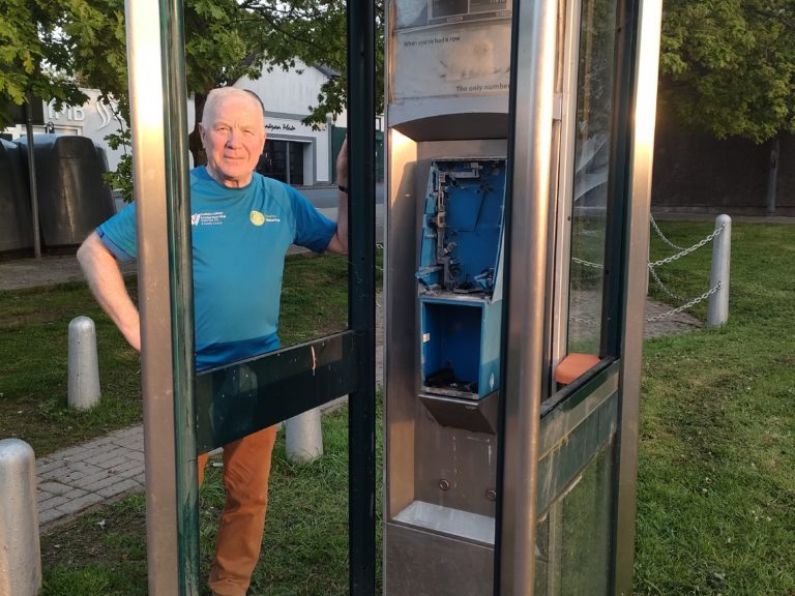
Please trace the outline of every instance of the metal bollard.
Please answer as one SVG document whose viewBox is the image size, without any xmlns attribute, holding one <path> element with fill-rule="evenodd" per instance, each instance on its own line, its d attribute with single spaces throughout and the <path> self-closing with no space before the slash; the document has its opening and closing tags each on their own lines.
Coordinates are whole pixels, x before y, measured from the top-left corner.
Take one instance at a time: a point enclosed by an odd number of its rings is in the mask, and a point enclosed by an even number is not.
<svg viewBox="0 0 795 596">
<path fill-rule="evenodd" d="M 321 425 L 321 414 L 319 408 L 314 408 L 287 420 L 285 424 L 286 442 L 286 452 L 289 460 L 298 463 L 310 463 L 323 455 L 323 445 Z"/>
<path fill-rule="evenodd" d="M 70 321 L 68 335 L 68 403 L 70 407 L 80 410 L 88 410 L 98 405 L 100 397 L 100 388 L 95 327 L 94 322 L 89 317 L 79 316 Z"/>
<path fill-rule="evenodd" d="M 33 450 L 27 443 L 18 439 L 0 440 L 0 596 L 36 596 L 41 586 L 42 580 L 36 490 L 35 457 Z"/>
<path fill-rule="evenodd" d="M 717 217 L 715 223 L 715 229 L 725 226 L 723 230 L 714 240 L 710 279 L 710 289 L 720 284 L 718 290 L 709 297 L 707 323 L 709 327 L 721 326 L 727 322 L 729 314 L 730 259 L 731 255 L 731 216 L 723 214 Z"/>
</svg>

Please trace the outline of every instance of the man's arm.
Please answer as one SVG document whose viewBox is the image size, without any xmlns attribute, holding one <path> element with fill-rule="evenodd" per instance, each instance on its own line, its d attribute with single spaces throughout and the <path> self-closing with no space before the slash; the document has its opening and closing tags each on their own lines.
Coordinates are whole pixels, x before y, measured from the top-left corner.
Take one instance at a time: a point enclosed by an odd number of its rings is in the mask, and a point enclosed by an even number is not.
<svg viewBox="0 0 795 596">
<path fill-rule="evenodd" d="M 348 193 L 341 190 L 338 190 L 337 228 L 335 234 L 331 239 L 326 250 L 332 253 L 346 255 L 348 252 Z M 337 183 L 340 187 L 348 189 L 348 155 L 347 136 L 341 148 L 336 161 Z"/>
<path fill-rule="evenodd" d="M 119 329 L 132 347 L 140 352 L 140 320 L 138 310 L 128 294 L 118 263 L 113 255 L 104 244 L 95 231 L 83 243 L 78 250 L 77 257 L 92 292 L 100 305 Z"/>
</svg>

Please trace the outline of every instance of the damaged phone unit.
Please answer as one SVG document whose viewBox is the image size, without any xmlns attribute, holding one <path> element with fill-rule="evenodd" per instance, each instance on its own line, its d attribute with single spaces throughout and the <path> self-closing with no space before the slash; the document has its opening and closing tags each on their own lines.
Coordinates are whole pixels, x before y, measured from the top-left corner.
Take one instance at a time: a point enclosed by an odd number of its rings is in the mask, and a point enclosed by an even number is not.
<svg viewBox="0 0 795 596">
<path fill-rule="evenodd" d="M 427 397 L 440 396 L 470 400 L 482 400 L 500 388 L 500 345 L 502 314 L 502 260 L 504 227 L 505 157 L 434 160 L 431 164 L 423 207 L 417 276 L 419 322 L 420 390 Z"/>
</svg>

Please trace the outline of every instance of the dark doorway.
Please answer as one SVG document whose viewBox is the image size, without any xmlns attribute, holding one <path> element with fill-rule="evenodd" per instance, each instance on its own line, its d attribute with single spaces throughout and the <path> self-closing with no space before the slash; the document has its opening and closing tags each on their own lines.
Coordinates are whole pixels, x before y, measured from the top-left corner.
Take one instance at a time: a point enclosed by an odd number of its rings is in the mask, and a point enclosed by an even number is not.
<svg viewBox="0 0 795 596">
<path fill-rule="evenodd" d="M 267 140 L 264 149 L 257 166 L 257 172 L 265 176 L 293 185 L 304 185 L 304 175 L 303 143 L 290 141 L 276 140 Z"/>
</svg>

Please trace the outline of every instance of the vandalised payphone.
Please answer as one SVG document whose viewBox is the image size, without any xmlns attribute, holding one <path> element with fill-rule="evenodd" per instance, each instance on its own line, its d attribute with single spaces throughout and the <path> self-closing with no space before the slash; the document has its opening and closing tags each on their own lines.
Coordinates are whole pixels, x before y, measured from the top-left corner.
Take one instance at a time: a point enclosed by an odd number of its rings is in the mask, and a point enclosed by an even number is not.
<svg viewBox="0 0 795 596">
<path fill-rule="evenodd" d="M 497 435 L 502 317 L 508 99 L 507 94 L 510 66 L 510 2 L 431 2 L 393 2 L 390 8 L 387 113 L 389 132 L 386 297 L 387 320 L 386 389 L 387 508 L 385 535 L 385 593 L 485 594 L 491 591 L 497 492 Z M 432 578 L 446 578 L 438 586 Z"/>
<path fill-rule="evenodd" d="M 623 594 L 631 592 L 638 409 L 651 159 L 661 3 L 657 0 L 562 0 L 558 1 L 392 0 L 387 3 L 387 155 L 385 398 L 386 490 L 384 544 L 384 593 L 389 596 L 523 594 Z"/>
<path fill-rule="evenodd" d="M 430 167 L 422 221 L 419 262 L 417 273 L 421 366 L 420 397 L 438 422 L 453 426 L 446 397 L 471 400 L 475 403 L 490 398 L 499 388 L 501 311 L 502 305 L 501 265 L 505 176 L 505 160 L 481 158 L 464 160 L 434 160 Z M 459 424 L 468 425 L 471 430 L 494 430 L 493 421 L 466 422 L 464 413 L 458 417 Z M 466 406 L 460 409 L 465 411 L 474 409 Z"/>
</svg>

